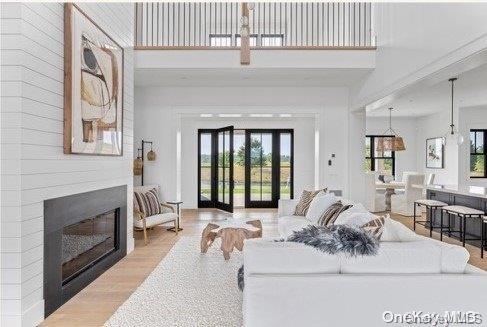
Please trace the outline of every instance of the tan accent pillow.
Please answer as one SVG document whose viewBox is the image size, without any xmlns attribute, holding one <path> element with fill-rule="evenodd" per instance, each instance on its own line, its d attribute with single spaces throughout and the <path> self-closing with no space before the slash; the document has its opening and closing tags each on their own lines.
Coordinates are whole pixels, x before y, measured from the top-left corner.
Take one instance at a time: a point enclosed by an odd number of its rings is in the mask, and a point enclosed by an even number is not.
<svg viewBox="0 0 487 327">
<path fill-rule="evenodd" d="M 326 193 L 326 188 L 322 190 L 312 191 L 303 190 L 299 201 L 295 209 L 294 215 L 301 216 L 305 216 L 314 197 L 322 191 Z"/>
<path fill-rule="evenodd" d="M 367 232 L 371 233 L 375 238 L 380 239 L 381 236 L 384 230 L 385 220 L 385 216 L 381 216 L 376 218 L 361 226 L 361 228 Z"/>
<path fill-rule="evenodd" d="M 331 205 L 323 214 L 318 221 L 318 225 L 323 226 L 328 226 L 333 225 L 338 216 L 344 211 L 352 207 L 352 205 L 343 205 L 341 201 L 337 201 L 337 202 Z"/>
</svg>

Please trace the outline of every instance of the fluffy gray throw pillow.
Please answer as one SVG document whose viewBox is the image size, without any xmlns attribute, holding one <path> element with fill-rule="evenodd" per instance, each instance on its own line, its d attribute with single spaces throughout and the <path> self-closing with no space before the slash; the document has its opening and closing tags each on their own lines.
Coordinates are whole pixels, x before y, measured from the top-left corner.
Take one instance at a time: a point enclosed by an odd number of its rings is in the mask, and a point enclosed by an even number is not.
<svg viewBox="0 0 487 327">
<path fill-rule="evenodd" d="M 360 228 L 344 225 L 334 225 L 327 227 L 309 225 L 300 231 L 296 231 L 285 241 L 301 243 L 314 247 L 323 252 L 330 254 L 345 253 L 351 256 L 363 255 L 362 256 L 376 255 L 379 247 L 379 241 L 372 234 L 367 232 Z"/>
<path fill-rule="evenodd" d="M 379 240 L 370 233 L 360 228 L 344 225 L 334 225 L 326 227 L 310 225 L 299 231 L 296 231 L 285 240 L 279 240 L 279 242 L 285 242 L 283 241 L 302 243 L 313 247 L 320 251 L 331 254 L 345 253 L 353 257 L 358 256 L 371 256 L 377 254 L 379 246 Z M 242 265 L 238 271 L 237 280 L 239 289 L 243 291 L 244 285 L 244 266 Z"/>
</svg>

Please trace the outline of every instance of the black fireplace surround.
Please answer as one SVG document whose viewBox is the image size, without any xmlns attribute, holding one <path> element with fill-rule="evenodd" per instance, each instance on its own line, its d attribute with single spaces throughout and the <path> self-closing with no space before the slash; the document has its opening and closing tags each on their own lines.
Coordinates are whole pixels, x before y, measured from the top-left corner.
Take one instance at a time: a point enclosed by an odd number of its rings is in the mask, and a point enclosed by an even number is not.
<svg viewBox="0 0 487 327">
<path fill-rule="evenodd" d="M 126 255 L 127 233 L 127 185 L 121 186 L 57 198 L 44 201 L 44 284 L 45 318 L 49 315 Z"/>
</svg>

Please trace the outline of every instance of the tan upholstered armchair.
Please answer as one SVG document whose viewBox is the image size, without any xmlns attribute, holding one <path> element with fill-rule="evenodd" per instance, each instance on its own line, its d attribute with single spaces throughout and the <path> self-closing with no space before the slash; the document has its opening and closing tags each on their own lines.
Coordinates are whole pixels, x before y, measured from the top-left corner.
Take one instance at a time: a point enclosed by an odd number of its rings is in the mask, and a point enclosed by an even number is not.
<svg viewBox="0 0 487 327">
<path fill-rule="evenodd" d="M 161 209 L 161 213 L 154 215 L 146 217 L 143 213 L 138 210 L 134 208 L 133 219 L 134 229 L 138 230 L 142 230 L 144 234 L 144 240 L 146 245 L 148 244 L 149 240 L 147 236 L 147 230 L 157 225 L 160 225 L 172 222 L 174 223 L 176 234 L 178 233 L 179 225 L 178 227 L 179 218 L 173 207 L 171 205 L 164 203 L 160 203 Z M 139 192 L 144 193 L 152 189 L 157 189 L 160 199 L 160 187 L 157 185 L 148 185 L 144 186 L 134 186 L 134 192 Z"/>
</svg>

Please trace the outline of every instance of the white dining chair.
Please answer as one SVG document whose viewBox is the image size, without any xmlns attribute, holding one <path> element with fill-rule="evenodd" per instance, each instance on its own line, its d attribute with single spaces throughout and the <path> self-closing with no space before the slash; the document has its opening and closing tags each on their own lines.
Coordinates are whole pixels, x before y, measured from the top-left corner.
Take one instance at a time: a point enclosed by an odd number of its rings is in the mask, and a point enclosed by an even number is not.
<svg viewBox="0 0 487 327">
<path fill-rule="evenodd" d="M 377 183 L 376 174 L 372 172 L 368 172 L 370 173 L 366 173 L 366 187 L 365 194 L 366 192 L 365 207 L 371 212 L 381 212 L 386 210 L 385 201 L 385 189 L 381 190 L 377 188 L 376 181 Z"/>
<path fill-rule="evenodd" d="M 423 185 L 425 176 L 422 174 L 415 174 L 409 173 L 406 177 L 404 193 L 398 194 L 393 194 L 391 197 L 391 212 L 399 214 L 406 216 L 413 216 L 414 206 L 415 201 L 422 198 L 422 188 L 413 187 L 413 185 Z"/>
</svg>

